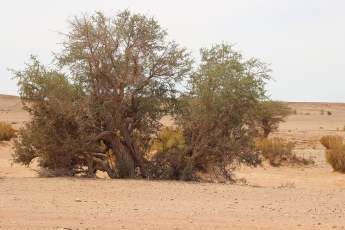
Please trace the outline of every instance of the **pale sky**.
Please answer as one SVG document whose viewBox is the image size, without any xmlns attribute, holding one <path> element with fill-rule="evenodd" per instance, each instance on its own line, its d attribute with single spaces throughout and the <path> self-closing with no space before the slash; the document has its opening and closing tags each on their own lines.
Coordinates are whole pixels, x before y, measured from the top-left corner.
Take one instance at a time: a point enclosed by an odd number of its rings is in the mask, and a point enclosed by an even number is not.
<svg viewBox="0 0 345 230">
<path fill-rule="evenodd" d="M 201 0 L 197 1 L 185 0 L 163 1 L 151 0 L 12 0 L 5 0 L 0 2 L 0 94 L 18 95 L 16 82 L 11 79 L 12 75 L 6 68 L 23 69 L 31 54 L 37 55 L 39 60 L 45 64 L 50 64 L 52 56 L 50 52 L 57 52 L 61 48 L 57 43 L 62 39 L 55 31 L 68 31 L 66 20 L 70 17 L 86 12 L 90 13 L 101 10 L 106 14 L 128 9 L 133 13 L 142 13 L 154 16 L 162 27 L 168 29 L 169 38 L 173 39 L 179 44 L 193 51 L 196 58 L 199 53 L 199 49 L 203 47 L 209 48 L 214 44 L 218 44 L 223 41 L 235 45 L 234 50 L 241 51 L 246 59 L 254 57 L 271 64 L 272 76 L 275 80 L 268 83 L 267 89 L 272 99 L 286 101 L 335 102 L 345 102 L 345 0 Z"/>
</svg>

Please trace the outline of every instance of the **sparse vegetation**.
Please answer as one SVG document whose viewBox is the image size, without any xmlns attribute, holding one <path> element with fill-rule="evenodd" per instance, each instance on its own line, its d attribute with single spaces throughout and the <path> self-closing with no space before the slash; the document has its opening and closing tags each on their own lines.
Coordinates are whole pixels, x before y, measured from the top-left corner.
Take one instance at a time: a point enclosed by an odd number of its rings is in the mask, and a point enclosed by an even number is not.
<svg viewBox="0 0 345 230">
<path fill-rule="evenodd" d="M 314 139 L 310 139 L 308 142 L 310 146 L 314 149 L 316 149 L 316 146 L 319 141 L 317 138 L 312 138 Z"/>
<path fill-rule="evenodd" d="M 286 182 L 285 184 L 281 184 L 278 188 L 295 188 L 295 184 L 292 182 Z"/>
<path fill-rule="evenodd" d="M 325 136 L 320 139 L 320 142 L 325 148 L 326 146 L 325 155 L 327 163 L 331 165 L 335 172 L 336 171 L 345 172 L 345 148 L 344 139 L 342 136 L 336 135 L 329 135 Z"/>
<path fill-rule="evenodd" d="M 257 144 L 264 158 L 267 159 L 272 166 L 291 165 L 297 164 L 298 165 L 307 165 L 312 164 L 315 162 L 311 159 L 307 159 L 300 157 L 296 156 L 293 152 L 295 145 L 296 144 L 290 141 L 285 141 L 284 139 L 275 137 L 271 139 L 259 139 L 257 140 Z"/>
<path fill-rule="evenodd" d="M 324 109 L 321 109 L 320 111 L 320 115 L 324 115 Z"/>
<path fill-rule="evenodd" d="M 332 115 L 332 112 L 331 111 L 327 111 L 327 115 Z"/>
<path fill-rule="evenodd" d="M 327 136 L 323 136 L 320 140 L 320 143 L 325 147 L 327 148 L 325 149 L 331 149 L 331 146 L 335 143 L 339 143 L 343 141 L 343 137 L 338 135 L 325 135 Z"/>
<path fill-rule="evenodd" d="M 264 138 L 267 138 L 271 132 L 273 132 L 277 131 L 279 127 L 279 123 L 285 122 L 288 116 L 292 115 L 294 110 L 283 102 L 279 101 L 263 101 L 258 104 L 258 108 L 256 109 L 256 113 L 257 119 L 256 117 L 258 128 L 259 126 L 259 131 Z"/>
<path fill-rule="evenodd" d="M 12 70 L 17 80 L 24 109 L 30 113 L 32 119 L 21 129 L 21 137 L 15 142 L 14 163 L 28 165 L 34 157 L 39 157 L 39 166 L 53 176 L 61 174 L 75 175 L 79 173 L 94 176 L 95 169 L 104 171 L 112 178 L 145 178 L 187 180 L 193 180 L 198 172 L 212 169 L 217 175 L 229 180 L 233 180 L 233 171 L 241 164 L 256 166 L 262 162 L 253 139 L 258 136 L 258 120 L 262 122 L 265 136 L 276 129 L 279 123 L 292 113 L 292 109 L 281 102 L 269 101 L 265 88 L 266 82 L 271 79 L 269 65 L 255 58 L 246 60 L 227 43 L 218 44 L 200 50 L 201 59 L 197 68 L 192 70 L 193 62 L 190 52 L 167 40 L 167 32 L 159 26 L 156 20 L 145 15 L 133 14 L 126 10 L 110 17 L 98 12 L 91 16 L 84 14 L 80 17 L 74 17 L 69 23 L 71 31 L 63 34 L 63 50 L 55 55 L 56 68 L 43 66 L 33 55 L 23 71 Z M 161 118 L 168 114 L 172 116 L 177 127 L 162 129 Z M 184 91 L 179 91 L 177 84 L 187 83 Z M 156 152 L 151 151 L 153 145 Z M 102 148 L 102 142 L 106 147 Z"/>
<path fill-rule="evenodd" d="M 0 122 L 0 141 L 8 141 L 15 137 L 16 137 L 15 130 L 13 129 L 11 124 L 4 122 Z"/>
</svg>

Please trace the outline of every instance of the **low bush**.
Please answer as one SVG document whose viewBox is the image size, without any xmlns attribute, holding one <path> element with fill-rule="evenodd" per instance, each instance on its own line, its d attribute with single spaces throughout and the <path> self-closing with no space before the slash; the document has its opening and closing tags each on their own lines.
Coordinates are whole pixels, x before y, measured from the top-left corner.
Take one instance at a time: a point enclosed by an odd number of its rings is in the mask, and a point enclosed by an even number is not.
<svg viewBox="0 0 345 230">
<path fill-rule="evenodd" d="M 258 139 L 257 142 L 260 151 L 265 159 L 267 159 L 272 166 L 291 165 L 297 164 L 300 165 L 305 165 L 314 164 L 314 161 L 311 159 L 307 159 L 296 156 L 293 152 L 293 151 L 295 147 L 295 143 L 290 141 L 285 141 L 284 139 L 275 137 L 276 138 L 268 139 Z"/>
<path fill-rule="evenodd" d="M 332 144 L 333 145 L 336 145 L 343 142 L 343 137 L 342 137 L 338 135 L 325 135 L 327 136 L 323 136 L 320 140 L 320 143 L 325 147 L 327 148 L 325 149 L 331 149 Z"/>
<path fill-rule="evenodd" d="M 185 141 L 183 136 L 183 132 L 182 128 L 170 126 L 171 127 L 164 127 L 158 135 L 152 147 L 152 154 L 151 158 L 147 163 L 147 167 L 150 172 L 152 179 L 179 179 L 182 174 L 190 175 L 191 173 L 183 170 L 186 168 L 187 162 L 185 158 L 180 159 L 179 153 L 185 146 Z"/>
<path fill-rule="evenodd" d="M 325 148 L 326 146 L 325 155 L 327 163 L 331 165 L 335 172 L 336 171 L 345 172 L 345 147 L 344 138 L 338 135 L 328 135 L 321 138 L 320 142 Z"/>
<path fill-rule="evenodd" d="M 271 165 L 275 166 L 279 166 L 281 163 L 283 156 L 287 156 L 292 155 L 292 152 L 295 146 L 296 145 L 292 142 L 287 142 L 285 141 L 281 138 L 275 138 L 277 137 L 270 139 L 260 139 L 258 140 L 258 144 L 261 154 L 262 152 L 263 157 L 269 161 Z"/>
<path fill-rule="evenodd" d="M 15 130 L 13 129 L 11 124 L 4 122 L 0 122 L 0 141 L 5 141 L 3 140 L 7 141 L 12 140 L 10 139 L 16 137 Z"/>
</svg>

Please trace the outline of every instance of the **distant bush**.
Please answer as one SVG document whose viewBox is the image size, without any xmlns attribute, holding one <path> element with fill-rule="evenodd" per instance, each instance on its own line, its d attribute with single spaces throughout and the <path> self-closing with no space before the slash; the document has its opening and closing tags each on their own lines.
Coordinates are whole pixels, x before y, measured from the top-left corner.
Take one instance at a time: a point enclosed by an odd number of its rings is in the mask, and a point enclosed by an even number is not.
<svg viewBox="0 0 345 230">
<path fill-rule="evenodd" d="M 343 131 L 345 131 L 345 124 L 343 127 Z"/>
<path fill-rule="evenodd" d="M 332 112 L 331 111 L 327 111 L 327 115 L 332 115 Z"/>
<path fill-rule="evenodd" d="M 343 140 L 344 138 L 338 135 L 328 135 L 321 138 L 320 143 L 325 147 L 326 147 L 325 155 L 327 163 L 331 165 L 334 170 L 334 171 L 338 171 L 345 172 L 345 145 Z"/>
<path fill-rule="evenodd" d="M 281 138 L 274 137 L 276 138 L 268 139 L 260 139 L 257 141 L 259 149 L 265 159 L 267 159 L 272 166 L 290 165 L 291 164 L 305 165 L 314 164 L 314 161 L 311 159 L 307 159 L 299 157 L 292 153 L 295 147 L 295 143 L 288 141 L 288 142 Z"/>
<path fill-rule="evenodd" d="M 13 129 L 11 124 L 4 122 L 0 122 L 0 141 L 5 141 L 3 140 L 8 141 L 12 139 L 10 138 L 16 137 L 15 130 Z"/>
</svg>

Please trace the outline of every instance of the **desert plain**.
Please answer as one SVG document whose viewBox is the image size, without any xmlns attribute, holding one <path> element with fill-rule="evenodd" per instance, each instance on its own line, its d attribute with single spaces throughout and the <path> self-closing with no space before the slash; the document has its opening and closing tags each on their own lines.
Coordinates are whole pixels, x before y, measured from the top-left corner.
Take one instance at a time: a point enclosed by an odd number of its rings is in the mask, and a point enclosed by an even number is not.
<svg viewBox="0 0 345 230">
<path fill-rule="evenodd" d="M 334 172 L 331 166 L 326 163 L 324 155 L 324 148 L 318 141 L 322 136 L 338 134 L 345 137 L 345 103 L 328 103 L 287 102 L 298 114 L 290 116 L 285 123 L 280 124 L 279 131 L 269 135 L 296 142 L 295 154 L 313 159 L 316 164 L 308 166 L 290 166 L 272 167 L 265 161 L 261 167 L 254 168 L 242 167 L 235 172 L 237 178 L 244 178 L 246 182 L 231 184 L 216 180 L 212 183 L 206 182 L 193 182 L 109 179 L 101 173 L 97 179 L 83 178 L 39 178 L 35 170 L 35 162 L 29 167 L 11 164 L 11 157 L 13 141 L 0 141 L 0 229 L 345 229 L 345 174 Z M 21 108 L 20 98 L 14 96 L 0 95 L 0 121 L 11 123 L 16 130 L 30 117 Z M 165 124 L 172 122 L 166 117 Z M 327 115 L 327 111 L 331 111 L 333 115 Z M 321 115 L 321 109 L 326 113 Z"/>
</svg>

